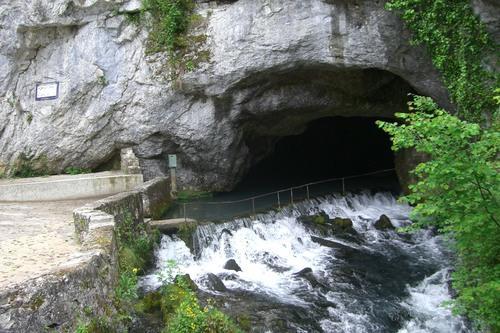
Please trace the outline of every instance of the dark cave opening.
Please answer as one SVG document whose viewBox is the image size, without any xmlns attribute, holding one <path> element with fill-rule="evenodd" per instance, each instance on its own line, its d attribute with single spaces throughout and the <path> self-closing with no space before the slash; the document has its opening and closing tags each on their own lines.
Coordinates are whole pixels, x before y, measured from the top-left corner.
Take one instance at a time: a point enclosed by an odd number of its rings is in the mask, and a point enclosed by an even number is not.
<svg viewBox="0 0 500 333">
<path fill-rule="evenodd" d="M 272 153 L 252 167 L 246 176 L 232 192 L 250 195 L 291 187 L 335 177 L 342 177 L 368 173 L 375 171 L 394 168 L 394 157 L 389 136 L 374 123 L 378 119 L 367 117 L 327 117 L 310 122 L 303 134 L 283 137 L 278 140 Z M 399 191 L 398 179 L 393 171 L 379 175 L 350 180 L 350 190 L 356 190 L 364 188 Z"/>
</svg>

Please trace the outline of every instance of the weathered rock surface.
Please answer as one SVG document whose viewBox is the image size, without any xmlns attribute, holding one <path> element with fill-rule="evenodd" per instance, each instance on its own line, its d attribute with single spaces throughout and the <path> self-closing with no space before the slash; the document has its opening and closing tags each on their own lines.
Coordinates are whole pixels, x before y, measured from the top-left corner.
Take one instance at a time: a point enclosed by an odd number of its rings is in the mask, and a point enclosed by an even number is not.
<svg viewBox="0 0 500 333">
<path fill-rule="evenodd" d="M 380 217 L 374 224 L 375 228 L 381 230 L 386 230 L 391 229 L 389 230 L 395 229 L 389 217 L 388 217 L 384 214 L 380 216 Z"/>
<path fill-rule="evenodd" d="M 227 270 L 232 270 L 238 272 L 238 271 L 242 271 L 241 267 L 240 267 L 234 259 L 229 259 L 225 264 L 223 268 Z"/>
<path fill-rule="evenodd" d="M 403 107 L 408 92 L 413 91 L 434 97 L 443 104 L 447 104 L 447 94 L 424 51 L 409 45 L 409 35 L 396 15 L 383 9 L 384 1 L 365 0 L 354 2 L 335 0 L 288 1 L 284 0 L 247 0 L 214 2 L 200 1 L 198 12 L 205 17 L 206 48 L 211 59 L 192 72 L 185 73 L 172 82 L 165 64 L 165 55 L 145 55 L 147 28 L 129 23 L 122 14 L 139 10 L 140 0 L 35 0 L 13 0 L 0 3 L 0 151 L 0 173 L 9 172 L 21 154 L 58 172 L 69 166 L 95 168 L 111 160 L 121 148 L 132 147 L 146 179 L 165 174 L 167 153 L 178 153 L 180 162 L 179 183 L 214 190 L 230 189 L 254 163 L 270 152 L 278 137 L 302 132 L 309 121 L 326 116 L 391 116 Z M 58 100 L 35 101 L 35 83 L 60 82 Z M 499 21 L 485 14 L 486 19 L 494 25 Z"/>
<path fill-rule="evenodd" d="M 228 291 L 222 280 L 216 275 L 212 273 L 208 273 L 206 277 L 208 287 L 212 290 L 222 292 Z"/>
</svg>

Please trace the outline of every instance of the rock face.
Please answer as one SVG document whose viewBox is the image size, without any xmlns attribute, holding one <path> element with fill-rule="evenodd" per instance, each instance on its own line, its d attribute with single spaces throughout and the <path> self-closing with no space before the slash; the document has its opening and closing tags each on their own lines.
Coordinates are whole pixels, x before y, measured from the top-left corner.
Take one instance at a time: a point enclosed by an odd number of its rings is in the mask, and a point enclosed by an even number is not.
<svg viewBox="0 0 500 333">
<path fill-rule="evenodd" d="M 383 214 L 380 217 L 374 224 L 375 228 L 379 230 L 382 230 L 395 229 L 390 219 L 390 218 Z"/>
<path fill-rule="evenodd" d="M 132 148 L 147 179 L 166 173 L 167 154 L 177 153 L 179 157 L 179 185 L 227 191 L 243 176 L 250 166 L 268 154 L 279 137 L 302 132 L 309 121 L 326 116 L 391 116 L 402 108 L 408 92 L 413 91 L 434 97 L 443 104 L 447 104 L 447 94 L 424 51 L 409 45 L 409 35 L 396 15 L 383 9 L 384 1 L 363 0 L 355 2 L 336 0 L 289 1 L 285 0 L 248 0 L 212 2 L 199 1 L 197 10 L 205 19 L 203 34 L 208 37 L 204 47 L 210 55 L 209 60 L 191 72 L 182 74 L 175 81 L 171 81 L 164 54 L 144 55 L 148 34 L 147 27 L 130 23 L 123 14 L 140 9 L 140 0 L 35 0 L 14 0 L 0 3 L 0 161 L 0 173 L 10 172 L 21 155 L 35 162 L 45 161 L 52 172 L 59 172 L 69 166 L 96 168 L 112 160 L 122 148 Z M 35 101 L 35 84 L 59 81 L 59 96 L 56 100 Z"/>
</svg>

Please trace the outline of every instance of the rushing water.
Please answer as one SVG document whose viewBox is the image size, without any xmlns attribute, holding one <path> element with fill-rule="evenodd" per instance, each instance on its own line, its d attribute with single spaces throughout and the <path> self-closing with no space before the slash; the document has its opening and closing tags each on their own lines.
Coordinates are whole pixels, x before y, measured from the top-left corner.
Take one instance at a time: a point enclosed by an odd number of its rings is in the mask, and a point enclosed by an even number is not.
<svg viewBox="0 0 500 333">
<path fill-rule="evenodd" d="M 159 286 L 158 273 L 167 269 L 167 261 L 173 259 L 178 263 L 180 271 L 188 273 L 206 295 L 221 300 L 225 311 L 234 316 L 243 314 L 251 321 L 252 332 L 381 332 L 420 333 L 471 332 L 461 318 L 453 317 L 448 309 L 442 306 L 443 302 L 450 299 L 449 282 L 449 266 L 451 258 L 442 239 L 425 230 L 412 235 L 399 234 L 394 231 L 378 231 L 372 224 L 383 214 L 389 216 L 396 227 L 408 225 L 409 207 L 398 203 L 392 195 L 384 193 L 338 197 L 332 196 L 302 203 L 291 208 L 258 216 L 253 219 L 240 219 L 222 224 L 209 224 L 198 227 L 194 236 L 196 254 L 192 254 L 183 241 L 175 237 L 164 236 L 157 254 L 157 270 L 141 281 L 146 290 Z M 331 217 L 346 217 L 351 219 L 358 236 L 349 238 L 319 235 L 333 243 L 333 247 L 320 245 L 312 240 L 310 230 L 297 220 L 297 216 L 318 213 L 321 209 Z M 214 291 L 207 276 L 208 272 L 217 275 L 227 287 L 226 292 Z M 229 271 L 223 268 L 228 259 L 235 259 L 242 272 Z M 306 276 L 294 274 L 306 268 L 311 268 L 313 273 Z"/>
</svg>

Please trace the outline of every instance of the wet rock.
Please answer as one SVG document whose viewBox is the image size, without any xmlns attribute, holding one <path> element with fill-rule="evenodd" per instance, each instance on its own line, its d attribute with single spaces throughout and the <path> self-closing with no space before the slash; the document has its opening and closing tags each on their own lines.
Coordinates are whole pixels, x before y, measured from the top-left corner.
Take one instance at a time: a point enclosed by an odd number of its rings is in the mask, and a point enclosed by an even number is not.
<svg viewBox="0 0 500 333">
<path fill-rule="evenodd" d="M 314 288 L 321 288 L 326 290 L 330 289 L 329 288 L 317 280 L 317 278 L 315 277 L 311 268 L 307 267 L 298 272 L 293 274 L 295 276 L 303 279 L 309 282 L 310 285 Z"/>
<path fill-rule="evenodd" d="M 303 224 L 309 232 L 325 236 L 329 235 L 331 232 L 331 225 L 329 216 L 323 211 L 320 211 L 319 213 L 312 215 L 304 215 L 297 218 L 298 222 Z"/>
<path fill-rule="evenodd" d="M 332 225 L 332 229 L 335 234 L 343 233 L 356 234 L 356 232 L 354 228 L 353 229 L 353 224 L 352 220 L 348 218 L 343 218 L 337 217 L 332 220 L 331 221 Z"/>
<path fill-rule="evenodd" d="M 395 229 L 390 219 L 384 214 L 380 216 L 380 217 L 375 223 L 374 225 L 376 229 L 381 230 Z"/>
<path fill-rule="evenodd" d="M 308 267 L 306 268 L 305 268 L 298 272 L 292 274 L 295 276 L 299 276 L 302 277 L 306 275 L 307 274 L 312 273 L 312 269 Z"/>
<path fill-rule="evenodd" d="M 221 232 L 221 236 L 225 235 L 223 234 L 228 234 L 229 236 L 233 236 L 232 232 L 228 229 L 226 228 L 224 228 Z"/>
<path fill-rule="evenodd" d="M 242 271 L 241 267 L 240 267 L 234 259 L 229 259 L 225 264 L 223 268 L 227 270 L 240 271 Z"/>
<path fill-rule="evenodd" d="M 185 284 L 189 289 L 193 291 L 197 291 L 199 289 L 195 282 L 192 280 L 189 274 L 186 274 L 182 275 L 177 275 L 175 278 L 175 282 Z"/>
<path fill-rule="evenodd" d="M 324 225 L 330 222 L 330 219 L 328 215 L 324 211 L 320 211 L 318 214 L 310 215 L 304 215 L 297 218 L 297 222 L 298 221 L 305 224 L 321 225 Z"/>
<path fill-rule="evenodd" d="M 335 241 L 325 239 L 320 237 L 312 236 L 311 235 L 311 240 L 316 243 L 323 246 L 332 248 L 336 249 L 340 249 L 345 250 L 343 249 L 353 250 L 353 248 Z"/>
<path fill-rule="evenodd" d="M 212 273 L 209 273 L 206 275 L 207 287 L 215 291 L 223 292 L 227 291 L 227 289 L 222 280 L 216 275 Z"/>
</svg>

